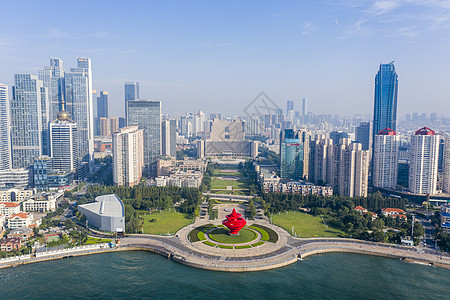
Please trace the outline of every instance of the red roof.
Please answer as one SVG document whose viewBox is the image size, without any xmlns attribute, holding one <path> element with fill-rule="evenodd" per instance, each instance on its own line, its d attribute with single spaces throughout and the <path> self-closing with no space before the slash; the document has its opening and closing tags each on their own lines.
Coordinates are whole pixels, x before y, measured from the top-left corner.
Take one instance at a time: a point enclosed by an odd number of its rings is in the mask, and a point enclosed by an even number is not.
<svg viewBox="0 0 450 300">
<path fill-rule="evenodd" d="M 427 127 L 424 127 L 420 129 L 415 132 L 415 135 L 435 135 L 435 131 L 434 131 Z"/>
<path fill-rule="evenodd" d="M 385 208 L 381 211 L 386 212 L 395 212 L 399 214 L 405 214 L 405 211 L 401 210 L 403 209 L 393 208 Z"/>
<path fill-rule="evenodd" d="M 353 209 L 358 210 L 366 211 L 366 209 L 361 206 L 358 206 Z"/>
<path fill-rule="evenodd" d="M 393 130 L 389 128 L 385 128 L 385 129 L 379 131 L 378 134 L 379 135 L 396 135 L 396 132 Z"/>
<path fill-rule="evenodd" d="M 395 218 L 406 218 L 406 215 L 398 214 L 393 216 Z"/>
<path fill-rule="evenodd" d="M 24 212 L 19 212 L 21 213 L 14 214 L 13 213 L 9 219 L 11 219 L 17 216 L 18 217 L 24 219 L 28 218 L 29 216 L 29 214 Z"/>
<path fill-rule="evenodd" d="M 4 207 L 17 207 L 21 205 L 18 203 L 7 202 L 3 202 L 1 203 L 0 204 L 0 205 L 3 204 L 6 206 Z"/>
</svg>

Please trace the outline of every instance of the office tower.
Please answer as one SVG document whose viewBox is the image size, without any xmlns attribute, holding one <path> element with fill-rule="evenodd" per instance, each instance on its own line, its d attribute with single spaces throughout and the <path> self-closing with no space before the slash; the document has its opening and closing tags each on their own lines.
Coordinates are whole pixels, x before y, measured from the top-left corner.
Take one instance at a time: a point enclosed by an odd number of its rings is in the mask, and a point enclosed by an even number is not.
<svg viewBox="0 0 450 300">
<path fill-rule="evenodd" d="M 362 144 L 363 146 L 363 150 L 371 150 L 372 146 L 372 123 L 370 122 L 361 122 L 360 125 L 355 128 L 355 135 L 356 141 Z"/>
<path fill-rule="evenodd" d="M 119 128 L 123 128 L 126 127 L 126 118 L 124 117 L 119 117 Z"/>
<path fill-rule="evenodd" d="M 289 111 L 293 111 L 294 109 L 294 101 L 292 100 L 287 100 L 287 116 L 289 115 Z"/>
<path fill-rule="evenodd" d="M 10 105 L 11 115 L 11 135 L 12 157 L 12 165 L 14 169 L 19 168 L 26 168 L 33 164 L 34 159 L 42 155 L 44 146 L 48 146 L 46 129 L 48 117 L 47 112 L 48 105 L 45 97 L 46 93 L 42 82 L 36 75 L 28 74 L 15 74 L 15 85 L 13 88 L 13 98 Z"/>
<path fill-rule="evenodd" d="M 310 134 L 306 131 L 295 131 L 292 129 L 286 129 L 281 132 L 280 141 L 281 174 L 281 178 L 286 179 L 298 180 L 301 179 L 307 179 L 309 170 L 309 144 Z"/>
<path fill-rule="evenodd" d="M 52 170 L 58 172 L 71 172 L 76 170 L 78 166 L 78 145 L 77 140 L 78 136 L 77 131 L 77 125 L 74 121 L 70 119 L 69 114 L 65 111 L 64 100 L 62 104 L 62 110 L 57 114 L 57 119 L 50 123 L 50 139 L 52 163 Z"/>
<path fill-rule="evenodd" d="M 0 83 L 0 170 L 7 170 L 11 168 L 10 139 L 10 131 L 9 109 L 8 86 Z"/>
<path fill-rule="evenodd" d="M 436 188 L 438 168 L 439 144 L 439 136 L 436 135 L 434 131 L 426 127 L 423 127 L 415 132 L 411 137 L 410 159 L 409 174 L 409 188 L 412 193 L 419 194 L 436 194 Z"/>
<path fill-rule="evenodd" d="M 108 92 L 106 91 L 101 91 L 99 97 L 97 97 L 97 118 L 102 118 L 100 117 L 108 118 Z"/>
<path fill-rule="evenodd" d="M 110 136 L 110 123 L 108 119 L 103 117 L 99 119 L 99 135 L 102 136 L 107 137 L 105 136 Z"/>
<path fill-rule="evenodd" d="M 387 128 L 378 133 L 375 137 L 373 153 L 373 186 L 381 188 L 388 188 L 395 189 L 397 185 L 398 165 L 398 160 L 399 140 L 394 130 Z"/>
<path fill-rule="evenodd" d="M 38 76 L 40 80 L 42 80 L 44 88 L 47 88 L 49 108 L 48 114 L 49 118 L 48 121 L 50 122 L 57 119 L 57 115 L 61 108 L 61 102 L 64 97 L 64 74 L 63 61 L 58 58 L 50 58 L 50 66 L 45 66 L 43 70 L 38 70 Z"/>
<path fill-rule="evenodd" d="M 378 132 L 386 128 L 389 128 L 396 131 L 397 105 L 398 83 L 398 77 L 393 62 L 386 64 L 380 64 L 379 70 L 375 78 L 374 108 L 373 123 L 373 139 Z"/>
<path fill-rule="evenodd" d="M 127 109 L 127 102 L 129 101 L 136 100 L 140 99 L 139 92 L 139 83 L 137 82 L 125 82 L 124 88 L 125 98 L 125 117 L 126 119 L 128 114 Z"/>
<path fill-rule="evenodd" d="M 308 100 L 307 98 L 303 98 L 302 101 L 302 115 L 304 116 L 308 114 L 307 105 Z"/>
<path fill-rule="evenodd" d="M 362 149 L 362 143 L 345 143 L 341 145 L 340 152 L 340 157 L 341 161 L 339 167 L 339 174 L 338 178 L 339 186 L 338 192 L 340 196 L 357 197 L 367 197 L 368 183 L 369 159 L 369 151 Z"/>
<path fill-rule="evenodd" d="M 138 129 L 138 126 L 130 126 L 128 127 L 122 128 L 113 134 L 113 180 L 115 185 L 134 186 L 140 182 L 144 165 L 144 160 L 143 156 L 144 148 L 144 143 L 143 130 Z"/>
<path fill-rule="evenodd" d="M 99 96 L 96 99 L 96 105 L 94 105 L 95 110 L 94 115 L 94 121 L 95 129 L 94 127 L 95 135 L 100 135 L 100 118 L 108 118 L 108 92 L 106 91 L 101 91 Z"/>
<path fill-rule="evenodd" d="M 93 118 L 92 83 L 92 79 L 91 60 L 88 58 L 77 58 L 77 68 L 71 68 L 70 72 L 65 72 L 65 94 L 66 110 L 77 125 L 78 139 L 77 137 L 78 149 L 78 163 L 85 162 L 89 164 L 89 169 L 92 170 L 94 144 L 93 146 L 94 133 Z"/>
<path fill-rule="evenodd" d="M 173 156 L 171 157 L 176 157 L 176 120 L 163 120 L 162 123 L 161 141 L 162 155 Z"/>
<path fill-rule="evenodd" d="M 111 118 L 109 118 L 109 135 L 111 135 L 119 129 L 119 122 L 117 118 L 113 117 Z"/>
<path fill-rule="evenodd" d="M 129 100 L 127 103 L 127 126 L 139 126 L 139 129 L 143 129 L 144 145 L 144 163 L 145 167 L 144 171 L 147 176 L 155 176 L 156 172 L 156 162 L 161 152 L 161 101 L 139 100 Z"/>
</svg>

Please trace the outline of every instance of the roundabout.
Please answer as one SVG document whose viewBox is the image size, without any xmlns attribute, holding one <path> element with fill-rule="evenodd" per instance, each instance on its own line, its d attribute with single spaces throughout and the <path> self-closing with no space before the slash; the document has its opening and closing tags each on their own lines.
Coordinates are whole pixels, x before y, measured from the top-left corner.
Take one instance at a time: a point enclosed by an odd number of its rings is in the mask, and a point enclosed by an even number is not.
<svg viewBox="0 0 450 300">
<path fill-rule="evenodd" d="M 236 245 L 251 242 L 255 240 L 259 237 L 256 232 L 248 228 L 244 228 L 240 230 L 238 235 L 230 235 L 228 229 L 218 227 L 220 228 L 212 229 L 207 233 L 207 237 L 216 242 L 228 244 L 234 244 Z"/>
</svg>

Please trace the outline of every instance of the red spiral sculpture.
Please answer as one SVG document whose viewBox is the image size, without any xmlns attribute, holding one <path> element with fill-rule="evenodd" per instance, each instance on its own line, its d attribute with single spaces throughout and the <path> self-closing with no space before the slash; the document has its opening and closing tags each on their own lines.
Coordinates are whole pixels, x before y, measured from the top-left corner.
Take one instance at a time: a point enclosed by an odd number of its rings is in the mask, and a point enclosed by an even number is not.
<svg viewBox="0 0 450 300">
<path fill-rule="evenodd" d="M 240 216 L 242 215 L 238 213 L 237 213 L 234 208 L 233 209 L 232 213 L 226 216 L 226 220 L 223 221 L 222 224 L 229 228 L 230 232 L 228 233 L 233 234 L 237 234 L 246 224 L 246 220 Z"/>
</svg>

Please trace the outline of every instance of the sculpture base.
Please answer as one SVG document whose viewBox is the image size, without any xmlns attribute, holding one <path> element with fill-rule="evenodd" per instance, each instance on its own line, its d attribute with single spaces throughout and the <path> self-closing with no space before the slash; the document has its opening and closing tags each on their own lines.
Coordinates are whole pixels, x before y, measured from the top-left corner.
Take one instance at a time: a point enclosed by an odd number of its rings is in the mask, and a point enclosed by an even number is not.
<svg viewBox="0 0 450 300">
<path fill-rule="evenodd" d="M 239 236 L 239 232 L 235 233 L 233 233 L 229 232 L 228 235 L 233 236 Z"/>
</svg>

